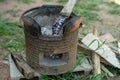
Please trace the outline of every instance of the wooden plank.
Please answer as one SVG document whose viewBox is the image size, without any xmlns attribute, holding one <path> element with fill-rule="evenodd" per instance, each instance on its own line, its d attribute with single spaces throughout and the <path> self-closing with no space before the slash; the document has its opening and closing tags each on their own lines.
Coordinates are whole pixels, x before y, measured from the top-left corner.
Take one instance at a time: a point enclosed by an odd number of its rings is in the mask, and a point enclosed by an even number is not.
<svg viewBox="0 0 120 80">
<path fill-rule="evenodd" d="M 84 45 L 79 43 L 78 44 L 78 49 L 82 51 L 86 54 L 90 56 L 90 54 L 91 56 L 93 52 L 94 54 L 94 51 L 93 51 Z M 106 61 L 106 60 L 101 57 L 100 60 L 100 62 L 110 66 L 113 66 L 111 64 Z"/>
<path fill-rule="evenodd" d="M 92 55 L 93 52 L 94 54 L 94 51 L 93 51 L 87 47 L 83 44 L 78 43 L 77 48 L 82 51 L 86 53 L 84 54 L 91 55 Z"/>
<path fill-rule="evenodd" d="M 94 68 L 94 75 L 102 74 L 101 73 L 101 69 L 100 60 L 100 56 L 98 54 L 94 53 L 92 55 L 93 66 Z M 97 29 L 95 28 L 93 28 L 93 34 L 97 37 L 99 34 Z"/>
<path fill-rule="evenodd" d="M 114 66 L 115 67 L 120 69 L 120 64 L 117 58 L 116 57 L 115 53 L 106 45 L 101 42 L 98 38 L 99 37 L 94 36 L 91 32 L 91 34 L 88 34 L 82 41 L 82 43 L 89 47 L 90 49 L 94 51 L 102 57 L 108 62 Z"/>
<path fill-rule="evenodd" d="M 118 54 L 120 54 L 120 42 L 118 40 Z"/>
<path fill-rule="evenodd" d="M 25 78 L 30 79 L 35 77 L 35 73 L 33 69 L 25 62 L 21 55 L 15 54 L 10 55 L 12 56 L 12 58 L 14 61 L 16 65 L 19 70 L 25 77 Z"/>
<path fill-rule="evenodd" d="M 35 72 L 35 77 L 31 79 L 26 79 L 23 74 L 19 71 L 14 62 L 12 58 L 11 59 L 11 55 L 9 55 L 9 59 L 10 69 L 10 76 L 11 80 L 42 80 L 41 77 L 41 75 L 39 73 Z"/>
<path fill-rule="evenodd" d="M 24 77 L 19 71 L 15 65 L 14 61 L 12 60 L 11 55 L 9 55 L 9 59 L 10 69 L 10 76 L 11 80 L 20 80 L 21 78 L 25 78 Z"/>
<path fill-rule="evenodd" d="M 65 15 L 69 17 L 71 14 L 72 10 L 75 5 L 77 1 L 78 0 L 69 0 L 67 4 L 65 6 L 60 13 Z"/>
</svg>

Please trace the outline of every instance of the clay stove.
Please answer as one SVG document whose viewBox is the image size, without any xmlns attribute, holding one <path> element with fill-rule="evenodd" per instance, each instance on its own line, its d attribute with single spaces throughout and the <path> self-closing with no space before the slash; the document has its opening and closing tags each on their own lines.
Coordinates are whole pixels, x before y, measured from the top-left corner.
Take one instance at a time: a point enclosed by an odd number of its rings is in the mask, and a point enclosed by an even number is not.
<svg viewBox="0 0 120 80">
<path fill-rule="evenodd" d="M 26 45 L 26 55 L 27 63 L 36 71 L 43 74 L 52 75 L 64 73 L 70 70 L 75 66 L 76 62 L 77 41 L 78 32 L 81 22 L 81 18 L 72 13 L 69 19 L 65 22 L 63 26 L 64 26 L 63 33 L 63 37 L 58 38 L 56 37 L 47 37 L 41 34 L 41 28 L 47 25 L 48 25 L 52 26 L 59 13 L 62 9 L 64 7 L 60 6 L 40 6 L 42 7 L 32 9 L 28 11 L 23 14 L 21 20 L 23 21 L 24 25 L 24 29 Z"/>
</svg>

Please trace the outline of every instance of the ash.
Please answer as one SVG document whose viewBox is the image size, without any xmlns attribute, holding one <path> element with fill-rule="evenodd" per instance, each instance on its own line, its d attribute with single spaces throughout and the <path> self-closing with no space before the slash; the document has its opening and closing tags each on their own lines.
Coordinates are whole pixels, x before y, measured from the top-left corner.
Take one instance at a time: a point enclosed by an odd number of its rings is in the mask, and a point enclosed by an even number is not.
<svg viewBox="0 0 120 80">
<path fill-rule="evenodd" d="M 46 25 L 48 26 L 41 27 L 41 32 L 43 36 L 52 36 L 53 32 L 52 30 L 52 26 Z"/>
</svg>

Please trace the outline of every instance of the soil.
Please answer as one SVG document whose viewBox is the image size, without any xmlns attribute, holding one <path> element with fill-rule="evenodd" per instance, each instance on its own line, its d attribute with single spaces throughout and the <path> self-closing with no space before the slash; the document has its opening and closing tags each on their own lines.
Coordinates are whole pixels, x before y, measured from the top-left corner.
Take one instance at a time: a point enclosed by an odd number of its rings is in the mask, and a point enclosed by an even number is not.
<svg viewBox="0 0 120 80">
<path fill-rule="evenodd" d="M 0 17 L 8 19 L 13 20 L 19 19 L 20 15 L 25 11 L 31 8 L 36 7 L 43 5 L 56 5 L 54 4 L 58 5 L 57 4 L 55 1 L 51 2 L 46 2 L 42 0 L 33 0 L 33 2 L 32 3 L 28 3 L 27 5 L 27 3 L 23 3 L 22 0 L 7 0 L 5 1 L 0 3 L 0 13 L 3 15 Z"/>
<path fill-rule="evenodd" d="M 97 20 L 99 21 L 93 21 L 89 22 L 92 23 L 90 24 L 98 28 L 100 32 L 105 33 L 111 33 L 114 37 L 120 41 L 120 15 L 118 15 L 108 14 L 108 10 L 109 10 L 112 8 L 106 5 L 108 4 L 101 4 L 103 5 L 99 5 L 99 7 L 101 10 L 97 12 L 96 12 L 99 16 L 101 20 L 102 21 Z"/>
<path fill-rule="evenodd" d="M 8 63 L 8 60 L 3 60 L 4 58 L 4 56 L 8 55 L 8 52 L 6 50 L 2 49 L 0 49 L 0 80 L 10 80 L 9 77 L 9 65 L 4 63 Z"/>
<path fill-rule="evenodd" d="M 21 14 L 26 10 L 34 7 L 39 6 L 46 4 L 51 4 L 55 5 L 56 4 L 57 6 L 58 2 L 57 4 L 56 0 L 52 2 L 45 2 L 42 0 L 32 0 L 35 2 L 27 4 L 22 2 L 22 0 L 7 0 L 3 2 L 0 2 L 0 14 L 2 14 L 1 18 L 13 20 L 19 20 Z M 101 4 L 103 5 L 99 5 L 99 8 L 101 8 L 101 10 L 97 12 L 102 20 L 100 21 L 93 21 L 89 22 L 91 23 L 91 26 L 96 26 L 99 30 L 100 31 L 104 33 L 108 33 L 106 32 L 110 33 L 116 38 L 120 40 L 120 33 L 119 31 L 115 29 L 112 29 L 108 26 L 112 26 L 116 28 L 116 27 L 118 28 L 117 24 L 118 26 L 120 23 L 120 15 L 111 15 L 106 12 L 111 8 L 105 4 Z M 9 65 L 7 65 L 3 63 L 2 63 L 4 56 L 5 56 L 9 53 L 3 49 L 0 49 L 0 80 L 9 80 Z M 116 80 L 120 80 L 120 79 L 113 79 Z M 120 25 L 119 28 L 120 30 Z"/>
</svg>

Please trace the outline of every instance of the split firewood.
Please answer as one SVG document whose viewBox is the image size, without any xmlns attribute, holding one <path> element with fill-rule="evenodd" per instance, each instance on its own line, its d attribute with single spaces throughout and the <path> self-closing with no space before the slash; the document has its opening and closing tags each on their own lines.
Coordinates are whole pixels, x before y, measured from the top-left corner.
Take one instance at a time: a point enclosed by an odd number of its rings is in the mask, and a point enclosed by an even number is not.
<svg viewBox="0 0 120 80">
<path fill-rule="evenodd" d="M 21 55 L 16 54 L 12 54 L 11 56 L 16 65 L 19 70 L 24 76 L 25 78 L 30 79 L 34 77 L 35 77 L 35 73 L 33 69 L 25 62 Z"/>
<path fill-rule="evenodd" d="M 78 46 L 77 44 L 79 50 L 83 51 L 84 53 L 90 56 L 91 55 L 93 55 L 91 54 L 95 52 L 93 51 L 84 45 L 79 43 L 78 42 Z M 111 64 L 106 61 L 106 60 L 101 57 L 100 58 L 100 62 L 107 65 L 112 66 Z"/>
<path fill-rule="evenodd" d="M 114 76 L 105 66 L 101 64 L 101 69 L 105 72 L 111 77 L 115 77 Z"/>
<path fill-rule="evenodd" d="M 83 37 L 82 43 L 89 47 L 90 49 L 94 51 L 98 54 L 108 62 L 115 67 L 120 69 L 120 64 L 118 58 L 117 59 L 116 55 L 109 47 L 99 40 L 100 39 L 92 34 L 88 34 L 87 37 L 86 35 L 84 39 Z"/>
<path fill-rule="evenodd" d="M 118 52 L 120 55 L 120 42 L 118 40 Z"/>
<path fill-rule="evenodd" d="M 95 51 L 93 51 L 84 45 L 85 44 L 78 43 L 77 47 L 79 47 L 77 48 L 84 52 L 88 55 L 90 55 Z M 120 53 L 118 49 L 116 48 L 118 47 L 115 47 L 111 44 L 107 44 L 111 49 L 117 56 L 116 57 L 120 59 Z"/>
<path fill-rule="evenodd" d="M 102 74 L 101 73 L 101 69 L 100 66 L 101 68 L 100 63 L 100 56 L 98 54 L 94 53 L 92 54 L 92 58 L 94 69 L 94 75 Z M 99 34 L 97 29 L 95 27 L 93 30 L 93 34 L 97 37 Z"/>
<path fill-rule="evenodd" d="M 19 79 L 24 78 L 23 74 L 21 74 L 21 73 L 16 66 L 12 58 L 11 59 L 11 55 L 9 55 L 9 59 L 10 71 L 10 80 L 21 80 Z"/>
</svg>

